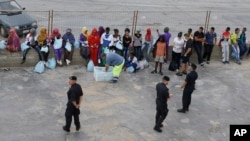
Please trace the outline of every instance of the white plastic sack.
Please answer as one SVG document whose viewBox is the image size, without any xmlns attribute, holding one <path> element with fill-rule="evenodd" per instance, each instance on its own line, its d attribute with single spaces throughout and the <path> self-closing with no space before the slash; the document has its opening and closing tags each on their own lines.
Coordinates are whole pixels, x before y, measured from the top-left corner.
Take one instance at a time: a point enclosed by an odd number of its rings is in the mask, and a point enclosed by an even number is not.
<svg viewBox="0 0 250 141">
<path fill-rule="evenodd" d="M 76 48 L 80 48 L 80 42 L 76 40 L 74 44 L 75 49 Z"/>
<path fill-rule="evenodd" d="M 111 51 L 107 48 L 109 47 L 105 47 L 104 49 L 104 53 L 107 54 Z"/>
<path fill-rule="evenodd" d="M 5 49 L 6 48 L 5 41 L 3 40 L 1 41 L 0 42 L 0 49 Z"/>
<path fill-rule="evenodd" d="M 62 38 L 58 39 L 55 37 L 54 46 L 53 44 L 55 50 L 56 49 L 60 49 L 62 47 L 62 43 L 63 39 Z"/>
<path fill-rule="evenodd" d="M 66 42 L 66 43 L 65 47 L 68 52 L 71 52 L 72 48 L 72 46 L 70 42 Z"/>
<path fill-rule="evenodd" d="M 42 46 L 41 50 L 39 51 L 43 52 L 48 53 L 49 49 L 48 50 L 48 46 Z"/>
<path fill-rule="evenodd" d="M 39 61 L 36 65 L 34 71 L 35 72 L 40 73 L 40 74 L 44 72 L 45 69 L 44 64 L 42 61 Z"/>
<path fill-rule="evenodd" d="M 92 60 L 90 60 L 87 65 L 87 71 L 89 72 L 93 72 L 94 70 L 94 64 Z"/>
<path fill-rule="evenodd" d="M 53 57 L 49 59 L 48 60 L 48 66 L 46 66 L 50 69 L 55 69 L 56 65 L 56 61 L 54 57 Z"/>
<path fill-rule="evenodd" d="M 29 48 L 31 48 L 25 43 L 27 42 L 25 42 L 21 44 L 21 50 L 23 51 Z"/>
<path fill-rule="evenodd" d="M 123 45 L 121 41 L 118 41 L 116 44 L 116 48 L 120 50 L 123 50 Z"/>
<path fill-rule="evenodd" d="M 134 68 L 135 67 L 131 66 L 127 68 L 126 67 L 126 71 L 129 73 L 133 73 L 134 72 Z"/>
</svg>

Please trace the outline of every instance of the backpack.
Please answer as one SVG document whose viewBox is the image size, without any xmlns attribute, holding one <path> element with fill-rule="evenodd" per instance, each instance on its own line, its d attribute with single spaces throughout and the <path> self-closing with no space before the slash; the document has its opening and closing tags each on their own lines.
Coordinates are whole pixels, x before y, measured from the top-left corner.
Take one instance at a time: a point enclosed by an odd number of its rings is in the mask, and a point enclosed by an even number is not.
<svg viewBox="0 0 250 141">
<path fill-rule="evenodd" d="M 175 71 L 177 68 L 177 63 L 175 61 L 171 61 L 168 69 L 171 71 Z"/>
</svg>

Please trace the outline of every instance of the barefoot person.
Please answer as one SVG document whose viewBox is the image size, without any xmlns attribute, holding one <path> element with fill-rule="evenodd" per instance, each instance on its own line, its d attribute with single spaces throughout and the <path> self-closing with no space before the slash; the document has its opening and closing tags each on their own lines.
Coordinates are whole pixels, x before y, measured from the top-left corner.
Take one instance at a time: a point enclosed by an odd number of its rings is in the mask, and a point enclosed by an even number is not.
<svg viewBox="0 0 250 141">
<path fill-rule="evenodd" d="M 80 113 L 80 107 L 82 99 L 83 94 L 82 89 L 80 85 L 76 83 L 77 79 L 77 77 L 75 76 L 70 76 L 69 79 L 69 83 L 70 87 L 67 93 L 68 99 L 67 107 L 66 109 L 65 116 L 66 120 L 66 124 L 67 125 L 63 126 L 63 130 L 67 132 L 70 132 L 70 128 L 72 120 L 72 116 L 74 116 L 74 121 L 76 128 L 77 132 L 79 130 L 81 126 L 80 125 L 79 117 Z"/>
</svg>

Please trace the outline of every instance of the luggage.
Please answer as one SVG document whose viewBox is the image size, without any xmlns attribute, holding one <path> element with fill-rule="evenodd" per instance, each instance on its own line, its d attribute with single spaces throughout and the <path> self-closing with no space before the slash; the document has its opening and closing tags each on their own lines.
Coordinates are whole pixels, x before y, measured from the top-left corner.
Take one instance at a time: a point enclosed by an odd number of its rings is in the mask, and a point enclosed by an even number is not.
<svg viewBox="0 0 250 141">
<path fill-rule="evenodd" d="M 179 68 L 177 68 L 177 63 L 175 61 L 171 61 L 168 69 L 171 71 L 174 71 Z"/>
</svg>

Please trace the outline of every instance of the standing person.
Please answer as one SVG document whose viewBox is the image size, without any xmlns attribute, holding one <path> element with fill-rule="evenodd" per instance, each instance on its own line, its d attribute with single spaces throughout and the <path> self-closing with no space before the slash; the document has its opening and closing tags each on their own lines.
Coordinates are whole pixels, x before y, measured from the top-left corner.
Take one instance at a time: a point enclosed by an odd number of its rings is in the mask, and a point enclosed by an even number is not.
<svg viewBox="0 0 250 141">
<path fill-rule="evenodd" d="M 98 64 L 102 63 L 101 62 L 102 49 L 102 45 L 100 43 L 98 50 Z M 101 38 L 103 34 L 105 31 L 104 27 L 103 26 L 99 26 L 98 30 L 98 34 L 100 38 Z"/>
<path fill-rule="evenodd" d="M 188 36 L 193 40 L 192 28 L 189 28 L 187 34 L 188 32 Z"/>
<path fill-rule="evenodd" d="M 193 42 L 193 41 L 187 33 L 185 34 L 184 35 L 185 40 L 184 45 L 184 50 L 182 56 L 182 62 L 181 67 L 178 73 L 176 73 L 176 75 L 181 76 L 183 75 L 181 74 L 187 74 L 186 69 L 187 71 L 189 60 L 192 54 Z"/>
<path fill-rule="evenodd" d="M 164 76 L 162 79 L 162 82 L 157 84 L 156 87 L 157 96 L 156 101 L 156 110 L 155 123 L 154 130 L 158 132 L 162 132 L 161 127 L 163 127 L 163 124 L 162 124 L 168 114 L 168 109 L 167 100 L 173 95 L 171 94 L 170 93 L 168 87 L 167 89 L 168 82 L 169 84 L 170 78 L 168 76 Z"/>
<path fill-rule="evenodd" d="M 81 86 L 77 83 L 77 77 L 75 76 L 70 76 L 69 79 L 69 83 L 70 87 L 67 93 L 68 100 L 67 104 L 66 113 L 65 111 L 66 124 L 67 125 L 63 126 L 63 130 L 67 132 L 70 132 L 70 128 L 72 120 L 72 116 L 74 116 L 74 121 L 76 128 L 77 132 L 81 127 L 79 119 L 80 111 L 80 107 L 82 100 L 83 93 L 82 90 Z"/>
<path fill-rule="evenodd" d="M 42 55 L 42 59 L 43 59 L 45 65 L 48 66 L 48 62 L 46 61 L 48 61 L 49 51 L 49 47 L 47 45 L 48 41 L 48 37 L 47 30 L 45 27 L 41 27 L 40 32 L 39 30 L 39 34 L 37 38 L 38 46 L 41 50 L 40 50 Z"/>
<path fill-rule="evenodd" d="M 101 41 L 102 49 L 102 55 L 103 53 L 107 53 L 109 52 L 109 48 L 113 45 L 113 36 L 114 35 L 110 34 L 110 29 L 111 28 L 107 27 L 106 26 L 105 33 L 103 33 L 100 40 L 101 40 L 100 43 Z M 105 60 L 101 60 L 101 64 L 104 65 L 106 64 Z"/>
<path fill-rule="evenodd" d="M 113 46 L 116 47 L 117 43 L 120 42 L 121 42 L 121 36 L 119 34 L 119 30 L 118 29 L 114 29 L 113 40 Z M 119 53 L 117 54 L 122 55 L 122 50 L 118 49 L 119 48 L 115 48 L 116 53 Z"/>
<path fill-rule="evenodd" d="M 63 52 L 62 47 L 62 43 L 61 34 L 58 28 L 54 28 L 52 31 L 52 32 L 50 36 L 51 45 L 54 51 L 55 57 L 56 55 L 57 63 L 57 64 L 62 65 L 62 54 Z"/>
<path fill-rule="evenodd" d="M 36 29 L 33 28 L 31 29 L 29 34 L 27 34 L 25 42 L 29 47 L 30 48 L 25 49 L 23 52 L 23 56 L 21 64 L 23 64 L 26 60 L 26 56 L 31 48 L 35 49 L 38 54 L 40 62 L 41 60 L 42 62 L 42 56 L 40 50 L 40 49 L 37 45 L 36 33 Z"/>
<path fill-rule="evenodd" d="M 111 52 L 110 53 L 106 53 L 102 54 L 102 59 L 106 60 L 105 71 L 107 72 L 109 68 L 109 66 L 114 66 L 113 69 L 113 80 L 112 78 L 111 83 L 116 83 L 118 80 L 124 64 L 125 62 L 124 58 L 118 54 Z"/>
<path fill-rule="evenodd" d="M 142 52 L 144 57 L 144 49 L 146 49 L 146 59 L 148 63 L 150 60 L 150 51 L 152 47 L 153 41 L 153 36 L 151 32 L 151 29 L 149 28 L 147 28 L 145 37 L 145 41 L 142 47 Z"/>
<path fill-rule="evenodd" d="M 182 101 L 183 108 L 182 109 L 178 109 L 177 111 L 183 113 L 187 112 L 188 110 L 189 112 L 189 107 L 191 103 L 191 97 L 193 90 L 194 92 L 195 86 L 195 81 L 197 80 L 198 76 L 197 72 L 196 71 L 197 66 L 195 64 L 191 64 L 190 71 L 189 75 L 188 73 L 184 82 L 181 86 L 181 90 L 182 89 L 184 88 L 183 92 Z"/>
<path fill-rule="evenodd" d="M 150 73 L 157 73 L 158 63 L 159 65 L 159 74 L 162 75 L 163 75 L 162 70 L 162 65 L 164 62 L 165 57 L 166 59 L 166 44 L 164 40 L 164 36 L 162 34 L 157 41 L 156 44 L 155 53 L 154 57 L 155 55 L 155 70 Z"/>
<path fill-rule="evenodd" d="M 87 27 L 82 27 L 82 32 L 79 37 L 80 47 L 80 54 L 85 61 L 85 65 L 87 66 L 90 56 L 89 46 L 88 42 L 88 38 L 89 36 Z"/>
<path fill-rule="evenodd" d="M 9 35 L 6 41 L 6 50 L 8 50 L 10 52 L 17 52 L 21 51 L 20 40 L 19 36 L 17 34 L 15 29 L 13 28 L 12 27 L 9 31 Z"/>
<path fill-rule="evenodd" d="M 206 61 L 207 64 L 210 64 L 210 58 L 213 50 L 214 44 L 218 43 L 217 42 L 217 34 L 215 32 L 215 28 L 213 27 L 211 27 L 209 32 L 206 33 L 205 36 L 204 49 L 203 60 Z"/>
<path fill-rule="evenodd" d="M 141 53 L 142 41 L 142 35 L 140 34 L 140 30 L 137 30 L 133 37 L 133 44 L 135 56 L 136 56 L 138 60 L 141 60 L 141 55 L 142 51 Z"/>
<path fill-rule="evenodd" d="M 242 32 L 239 39 L 239 44 L 238 42 L 240 49 L 240 57 L 242 58 L 248 51 L 249 47 L 247 46 L 246 35 L 247 28 L 245 26 L 242 30 Z"/>
<path fill-rule="evenodd" d="M 129 49 L 130 45 L 132 41 L 132 39 L 130 35 L 130 30 L 131 29 L 127 28 L 125 29 L 125 33 L 123 37 L 123 54 L 122 52 L 124 59 L 125 57 L 125 62 L 127 62 Z"/>
<path fill-rule="evenodd" d="M 182 32 L 179 32 L 177 36 L 177 37 L 174 38 L 174 43 L 172 53 L 172 61 L 176 62 L 177 64 L 177 71 L 179 71 L 180 67 L 180 62 L 181 56 L 184 46 L 184 39 L 182 37 Z"/>
<path fill-rule="evenodd" d="M 169 33 L 169 27 L 165 27 L 164 30 L 164 35 L 163 33 L 164 37 L 164 38 L 166 45 L 166 64 L 168 60 L 168 49 L 170 41 L 171 35 L 171 33 Z M 159 35 L 160 37 L 160 34 L 157 28 L 158 37 Z"/>
<path fill-rule="evenodd" d="M 228 63 L 229 65 L 229 43 L 228 43 L 230 35 L 230 27 L 227 27 L 225 31 L 222 33 L 222 37 L 221 37 L 219 45 L 220 44 L 222 48 L 222 63 L 224 64 Z"/>
<path fill-rule="evenodd" d="M 72 30 L 69 28 L 68 28 L 62 38 L 63 40 L 64 56 L 64 63 L 65 61 L 67 65 L 70 65 L 71 61 L 72 62 L 74 50 L 75 37 L 74 36 L 72 33 Z M 67 45 L 68 43 L 69 47 L 68 49 Z"/>
<path fill-rule="evenodd" d="M 230 36 L 229 42 L 232 50 L 232 55 L 235 59 L 236 63 L 240 65 L 241 64 L 240 57 L 240 51 L 238 43 L 238 37 L 240 30 L 239 28 L 236 28 L 234 34 L 233 32 Z"/>
<path fill-rule="evenodd" d="M 198 60 L 198 62 L 200 66 L 204 66 L 203 60 L 202 57 L 202 43 L 203 43 L 205 39 L 203 38 L 205 37 L 203 31 L 203 27 L 200 27 L 199 30 L 194 33 L 194 48 L 197 54 Z"/>
<path fill-rule="evenodd" d="M 88 41 L 90 53 L 90 57 L 96 67 L 97 63 L 98 65 L 98 48 L 100 44 L 100 38 L 99 36 L 96 28 L 95 27 L 92 31 L 91 35 L 88 37 Z"/>
</svg>

